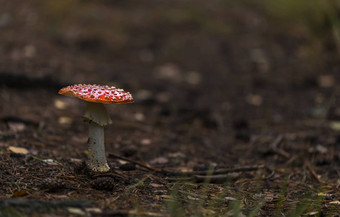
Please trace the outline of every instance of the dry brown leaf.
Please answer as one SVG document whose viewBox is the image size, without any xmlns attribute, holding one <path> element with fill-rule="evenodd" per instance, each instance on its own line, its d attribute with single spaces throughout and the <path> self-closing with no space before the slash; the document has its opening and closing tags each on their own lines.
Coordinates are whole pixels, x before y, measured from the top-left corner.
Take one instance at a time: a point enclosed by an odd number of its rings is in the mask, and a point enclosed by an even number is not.
<svg viewBox="0 0 340 217">
<path fill-rule="evenodd" d="M 65 102 L 57 99 L 54 101 L 54 106 L 59 109 L 65 109 L 67 106 Z"/>
<path fill-rule="evenodd" d="M 156 158 L 150 161 L 151 164 L 164 164 L 168 163 L 169 160 L 167 158 L 163 157 L 159 157 L 157 158 Z"/>
<path fill-rule="evenodd" d="M 72 122 L 72 118 L 68 117 L 60 117 L 58 121 L 60 124 L 71 124 Z"/>
<path fill-rule="evenodd" d="M 249 105 L 250 104 L 254 106 L 261 106 L 263 101 L 263 100 L 262 96 L 255 94 L 250 94 L 246 97 L 246 101 Z"/>
<path fill-rule="evenodd" d="M 25 130 L 26 129 L 26 125 L 22 123 L 15 123 L 9 122 L 8 125 L 11 131 L 16 132 L 21 132 Z"/>
<path fill-rule="evenodd" d="M 21 190 L 14 192 L 12 195 L 12 197 L 21 197 L 29 195 L 28 194 L 28 192 L 23 190 Z"/>
<path fill-rule="evenodd" d="M 29 152 L 26 148 L 18 147 L 10 146 L 9 149 L 10 151 L 17 154 L 21 154 L 25 155 L 29 153 Z"/>
</svg>

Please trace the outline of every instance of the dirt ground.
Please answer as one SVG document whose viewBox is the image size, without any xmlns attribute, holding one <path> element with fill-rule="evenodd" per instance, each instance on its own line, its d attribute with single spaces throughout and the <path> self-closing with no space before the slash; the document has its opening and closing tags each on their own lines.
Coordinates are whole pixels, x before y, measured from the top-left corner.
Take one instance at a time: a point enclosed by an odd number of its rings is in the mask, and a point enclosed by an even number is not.
<svg viewBox="0 0 340 217">
<path fill-rule="evenodd" d="M 0 0 L 0 216 L 238 216 L 340 216 L 340 84 L 339 43 L 327 22 L 307 26 L 302 23 L 272 16 L 264 5 L 266 1 L 196 1 L 74 0 L 10 0 Z M 105 128 L 106 153 L 111 169 L 108 173 L 89 172 L 85 164 L 87 157 L 88 124 L 81 119 L 87 104 L 78 99 L 58 95 L 58 90 L 66 85 L 85 83 L 113 85 L 131 92 L 134 98 L 134 104 L 107 105 L 113 123 Z"/>
</svg>

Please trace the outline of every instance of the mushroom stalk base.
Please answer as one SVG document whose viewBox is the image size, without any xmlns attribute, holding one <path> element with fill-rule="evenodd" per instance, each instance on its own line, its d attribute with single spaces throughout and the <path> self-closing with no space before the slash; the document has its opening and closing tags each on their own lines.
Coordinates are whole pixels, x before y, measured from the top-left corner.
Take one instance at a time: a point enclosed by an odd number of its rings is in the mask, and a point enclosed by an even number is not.
<svg viewBox="0 0 340 217">
<path fill-rule="evenodd" d="M 109 170 L 110 168 L 107 163 L 105 154 L 104 135 L 104 127 L 100 126 L 97 124 L 93 122 L 91 122 L 89 128 L 88 150 L 88 160 L 87 164 L 89 168 L 93 171 L 100 172 L 105 172 Z"/>
</svg>

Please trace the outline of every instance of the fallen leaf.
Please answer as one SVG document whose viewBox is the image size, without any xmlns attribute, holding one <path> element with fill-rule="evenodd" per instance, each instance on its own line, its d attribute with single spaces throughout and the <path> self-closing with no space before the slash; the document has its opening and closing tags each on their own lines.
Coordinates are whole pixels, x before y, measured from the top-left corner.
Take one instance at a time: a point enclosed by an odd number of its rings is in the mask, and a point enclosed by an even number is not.
<svg viewBox="0 0 340 217">
<path fill-rule="evenodd" d="M 186 172 L 190 172 L 193 170 L 191 168 L 183 167 L 178 167 L 177 169 L 182 172 L 184 173 Z"/>
<path fill-rule="evenodd" d="M 336 131 L 340 131 L 340 121 L 334 121 L 330 123 L 330 128 Z"/>
<path fill-rule="evenodd" d="M 10 151 L 17 154 L 21 154 L 25 155 L 29 153 L 30 152 L 26 149 L 21 147 L 17 147 L 11 146 L 9 148 Z"/>
<path fill-rule="evenodd" d="M 74 158 L 70 158 L 70 161 L 76 163 L 80 163 L 83 161 L 80 159 Z"/>
<path fill-rule="evenodd" d="M 92 213 L 98 214 L 102 213 L 102 210 L 100 208 L 96 208 L 94 207 L 92 208 L 85 208 L 86 211 Z"/>
<path fill-rule="evenodd" d="M 250 94 L 246 97 L 246 101 L 249 105 L 250 104 L 254 106 L 260 106 L 262 104 L 263 100 L 262 96 L 255 94 Z"/>
<path fill-rule="evenodd" d="M 153 183 L 150 184 L 150 185 L 155 188 L 165 187 L 164 186 L 164 185 Z"/>
<path fill-rule="evenodd" d="M 325 147 L 321 145 L 317 145 L 316 147 L 316 151 L 322 154 L 326 154 L 328 151 L 329 150 Z"/>
<path fill-rule="evenodd" d="M 167 155 L 171 158 L 185 158 L 186 156 L 184 153 L 180 152 L 173 152 L 175 153 L 170 153 Z"/>
<path fill-rule="evenodd" d="M 313 211 L 308 213 L 307 212 L 307 216 L 314 216 L 320 213 L 317 211 Z"/>
<path fill-rule="evenodd" d="M 140 121 L 144 121 L 145 119 L 145 117 L 143 113 L 135 113 L 134 116 L 135 120 Z"/>
<path fill-rule="evenodd" d="M 164 199 L 172 199 L 172 196 L 168 195 L 159 195 Z"/>
<path fill-rule="evenodd" d="M 36 52 L 36 47 L 30 44 L 28 45 L 26 45 L 23 49 L 23 55 L 28 58 L 31 58 L 35 56 Z"/>
<path fill-rule="evenodd" d="M 318 193 L 317 195 L 321 197 L 326 196 L 326 193 Z"/>
<path fill-rule="evenodd" d="M 150 161 L 151 164 L 163 164 L 168 163 L 168 159 L 164 157 L 160 157 L 156 158 Z"/>
<path fill-rule="evenodd" d="M 81 209 L 80 208 L 68 207 L 67 210 L 68 212 L 74 214 L 78 215 L 85 216 L 86 213 Z"/>
<path fill-rule="evenodd" d="M 318 80 L 319 86 L 324 88 L 328 88 L 334 86 L 335 82 L 335 80 L 333 76 L 331 75 L 323 75 L 319 77 Z"/>
<path fill-rule="evenodd" d="M 204 216 L 213 216 L 217 213 L 214 211 L 215 210 L 202 208 L 200 209 L 203 214 L 204 212 Z"/>
<path fill-rule="evenodd" d="M 197 72 L 193 71 L 189 72 L 186 76 L 186 80 L 189 84 L 196 85 L 200 83 L 202 79 L 201 78 L 201 74 Z"/>
<path fill-rule="evenodd" d="M 186 197 L 190 200 L 199 201 L 201 199 L 199 198 L 193 197 L 189 195 Z"/>
<path fill-rule="evenodd" d="M 23 190 L 21 190 L 14 192 L 12 195 L 12 197 L 22 197 L 28 195 L 28 192 Z"/>
<path fill-rule="evenodd" d="M 54 106 L 59 109 L 65 109 L 67 107 L 66 103 L 60 100 L 56 99 L 54 102 Z"/>
<path fill-rule="evenodd" d="M 26 129 L 26 125 L 22 123 L 15 123 L 9 122 L 8 125 L 11 131 L 16 132 L 21 132 L 25 130 Z"/>
<path fill-rule="evenodd" d="M 124 164 L 129 163 L 127 161 L 123 160 L 117 160 L 119 164 Z"/>
<path fill-rule="evenodd" d="M 151 144 L 151 140 L 149 139 L 142 139 L 141 142 L 142 145 L 150 145 Z"/>
<path fill-rule="evenodd" d="M 70 197 L 66 195 L 53 195 L 53 198 L 60 199 L 67 199 Z"/>
<path fill-rule="evenodd" d="M 227 201 L 236 201 L 238 199 L 231 197 L 225 197 L 224 200 Z"/>
<path fill-rule="evenodd" d="M 86 136 L 72 136 L 71 140 L 77 143 L 84 144 L 88 141 L 88 137 Z"/>
<path fill-rule="evenodd" d="M 56 160 L 50 159 L 43 159 L 45 160 L 41 160 L 49 165 L 53 165 L 54 166 L 58 165 L 58 162 L 54 161 Z"/>
<path fill-rule="evenodd" d="M 171 63 L 167 63 L 159 67 L 156 71 L 157 74 L 156 74 L 158 78 L 169 80 L 174 80 L 172 81 L 178 82 L 182 80 L 182 76 L 180 70 L 177 65 Z"/>
<path fill-rule="evenodd" d="M 66 117 L 60 117 L 58 121 L 60 124 L 71 124 L 72 122 L 72 118 Z"/>
</svg>

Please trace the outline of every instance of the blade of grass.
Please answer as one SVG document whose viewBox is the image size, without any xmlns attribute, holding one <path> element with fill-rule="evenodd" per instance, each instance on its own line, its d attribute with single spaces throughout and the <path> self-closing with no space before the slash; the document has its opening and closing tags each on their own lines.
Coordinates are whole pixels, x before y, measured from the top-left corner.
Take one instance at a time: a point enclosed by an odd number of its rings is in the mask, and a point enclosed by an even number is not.
<svg viewBox="0 0 340 217">
<path fill-rule="evenodd" d="M 274 216 L 281 216 L 281 212 L 283 208 L 283 203 L 285 199 L 286 191 L 287 193 L 288 183 L 286 179 L 285 180 L 282 185 L 279 196 L 278 201 L 276 205 Z"/>
<path fill-rule="evenodd" d="M 185 216 L 185 212 L 184 212 L 183 208 L 180 203 L 180 199 L 178 194 L 179 190 L 179 187 L 180 183 L 176 183 L 171 191 L 170 195 L 170 199 L 167 205 L 167 207 L 169 211 L 171 217 L 180 217 Z"/>
<path fill-rule="evenodd" d="M 257 216 L 257 214 L 264 205 L 265 203 L 265 201 L 260 201 L 255 207 L 248 215 L 248 217 L 254 217 L 256 214 Z"/>
</svg>

